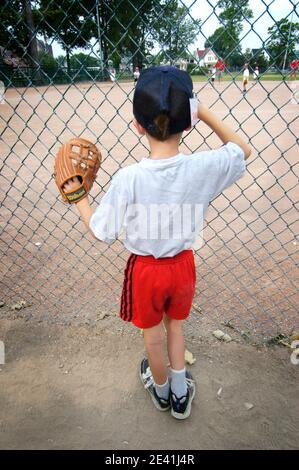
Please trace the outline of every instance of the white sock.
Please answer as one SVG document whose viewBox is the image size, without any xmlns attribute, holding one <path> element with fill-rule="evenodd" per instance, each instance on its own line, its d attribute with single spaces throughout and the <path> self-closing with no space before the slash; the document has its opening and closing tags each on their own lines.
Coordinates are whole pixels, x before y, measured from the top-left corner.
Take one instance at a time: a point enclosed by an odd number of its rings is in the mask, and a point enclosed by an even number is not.
<svg viewBox="0 0 299 470">
<path fill-rule="evenodd" d="M 167 381 L 163 384 L 161 385 L 155 384 L 155 388 L 158 396 L 163 399 L 168 400 L 169 398 L 169 396 L 170 386 L 168 378 Z"/>
<path fill-rule="evenodd" d="M 176 370 L 170 369 L 171 373 L 171 391 L 175 394 L 177 398 L 180 398 L 186 395 L 187 393 L 186 373 L 186 369 L 184 368 L 181 370 Z"/>
</svg>

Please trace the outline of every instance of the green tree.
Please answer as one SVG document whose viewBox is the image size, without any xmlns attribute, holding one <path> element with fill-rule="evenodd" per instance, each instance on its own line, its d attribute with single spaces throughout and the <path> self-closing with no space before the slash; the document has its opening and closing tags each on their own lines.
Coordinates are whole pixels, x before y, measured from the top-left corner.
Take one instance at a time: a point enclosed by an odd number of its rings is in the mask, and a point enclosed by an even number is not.
<svg viewBox="0 0 299 470">
<path fill-rule="evenodd" d="M 237 2 L 234 0 L 220 0 L 216 6 L 223 9 L 219 16 L 224 27 L 227 28 L 238 35 L 242 32 L 243 28 L 243 24 L 242 23 L 245 19 L 249 19 L 253 18 L 253 14 L 252 10 L 248 6 L 250 0 L 238 0 Z"/>
<path fill-rule="evenodd" d="M 223 9 L 219 16 L 222 26 L 216 29 L 212 35 L 205 41 L 205 47 L 211 47 L 219 56 L 223 58 L 225 62 L 232 66 L 239 66 L 244 62 L 244 58 L 242 58 L 242 51 L 239 36 L 243 29 L 243 20 L 252 18 L 253 16 L 252 10 L 248 6 L 250 0 L 240 0 L 237 2 L 234 0 L 220 0 L 216 6 Z"/>
<path fill-rule="evenodd" d="M 178 0 L 163 0 L 155 3 L 150 24 L 152 38 L 159 44 L 162 50 L 162 57 L 173 64 L 180 58 L 185 57 L 188 52 L 188 48 L 195 40 L 200 28 L 200 20 L 190 20 L 188 16 L 189 12 L 188 8 L 184 5 L 179 4 Z"/>
<path fill-rule="evenodd" d="M 70 57 L 71 51 L 77 47 L 86 48 L 90 47 L 90 39 L 95 36 L 96 32 L 95 23 L 89 12 L 85 7 L 83 2 L 68 0 L 52 0 L 49 4 L 49 0 L 39 0 L 39 8 L 36 13 L 38 20 L 37 26 L 41 33 L 46 33 L 48 37 L 57 40 L 66 53 L 67 67 L 69 75 L 71 70 Z"/>
<path fill-rule="evenodd" d="M 35 66 L 38 59 L 37 54 L 36 35 L 35 33 L 34 18 L 30 0 L 12 0 L 4 3 L 0 10 L 0 44 L 18 56 L 23 58 L 28 62 Z"/>
<path fill-rule="evenodd" d="M 253 57 L 252 50 L 250 48 L 246 48 L 244 54 L 243 53 L 244 61 L 245 63 L 249 63 L 251 62 Z"/>
<path fill-rule="evenodd" d="M 252 56 L 250 62 L 251 67 L 254 68 L 256 67 L 257 65 L 262 72 L 266 70 L 269 64 L 268 60 L 265 55 L 263 49 L 258 49 L 260 50 L 254 51 L 252 49 Z"/>
<path fill-rule="evenodd" d="M 279 68 L 283 68 L 285 59 L 286 59 L 286 65 L 296 57 L 295 49 L 298 44 L 299 37 L 299 23 L 290 22 L 287 18 L 283 18 L 274 25 L 267 30 L 270 36 L 267 46 L 267 51 L 270 57 L 270 62 Z"/>
<path fill-rule="evenodd" d="M 23 55 L 24 51 L 24 44 L 26 36 L 25 28 L 25 24 L 23 20 L 22 9 L 22 3 L 18 0 L 14 0 L 7 2 L 1 6 L 0 27 L 0 44 L 3 45 L 5 44 L 7 49 L 15 52 L 19 54 L 19 55 Z"/>
<path fill-rule="evenodd" d="M 99 27 L 101 39 L 101 46 L 105 68 L 108 66 L 108 58 L 112 60 L 115 68 L 118 68 L 120 62 L 123 57 L 127 57 L 134 66 L 142 67 L 145 58 L 152 46 L 152 42 L 149 35 L 152 11 L 154 6 L 159 0 L 134 0 L 134 3 L 130 0 L 103 0 L 98 4 L 99 16 Z M 96 10 L 94 6 L 94 16 L 97 23 Z"/>
<path fill-rule="evenodd" d="M 60 67 L 64 66 L 66 58 L 64 55 L 59 55 L 56 59 Z"/>
<path fill-rule="evenodd" d="M 231 65 L 237 65 L 240 61 L 243 62 L 242 53 L 237 33 L 234 31 L 229 34 L 227 34 L 225 27 L 221 26 L 215 30 L 213 34 L 205 41 L 205 47 L 211 47 L 216 54 L 220 57 L 225 59 Z"/>
<path fill-rule="evenodd" d="M 48 77 L 52 77 L 57 71 L 59 67 L 59 64 L 57 60 L 51 55 L 44 52 L 39 52 L 38 56 L 39 64 L 41 69 Z"/>
<path fill-rule="evenodd" d="M 99 65 L 99 60 L 95 57 L 82 53 L 77 53 L 72 55 L 70 59 L 70 63 L 72 68 L 91 67 L 98 67 Z"/>
</svg>

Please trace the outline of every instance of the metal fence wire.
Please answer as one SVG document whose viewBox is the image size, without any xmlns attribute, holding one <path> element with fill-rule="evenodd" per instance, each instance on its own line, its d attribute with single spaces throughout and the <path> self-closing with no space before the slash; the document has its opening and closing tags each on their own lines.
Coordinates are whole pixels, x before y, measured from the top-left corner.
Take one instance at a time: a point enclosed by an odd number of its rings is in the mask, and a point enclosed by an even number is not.
<svg viewBox="0 0 299 470">
<path fill-rule="evenodd" d="M 112 177 L 119 168 L 136 162 L 148 154 L 147 142 L 136 134 L 132 125 L 132 99 L 134 91 L 134 71 L 155 64 L 171 64 L 188 71 L 192 76 L 197 97 L 247 139 L 253 150 L 244 177 L 211 202 L 204 230 L 204 245 L 196 251 L 197 287 L 191 315 L 186 327 L 189 337 L 229 325 L 244 338 L 262 341 L 289 334 L 299 326 L 297 281 L 298 187 L 298 101 L 296 69 L 299 24 L 295 1 L 265 0 L 214 1 L 204 0 L 58 0 L 13 0 L 0 2 L 0 78 L 3 90 L 0 108 L 1 138 L 1 171 L 0 180 L 1 202 L 1 302 L 0 317 L 20 317 L 40 321 L 92 323 L 105 318 L 104 323 L 112 325 L 118 312 L 124 266 L 128 255 L 119 240 L 108 246 L 94 240 L 85 230 L 76 210 L 62 202 L 52 176 L 55 155 L 60 145 L 73 136 L 82 136 L 96 143 L 103 153 L 103 163 L 91 193 L 92 207 L 96 208 L 109 186 Z M 200 122 L 191 132 L 184 135 L 181 150 L 186 153 L 218 147 L 220 143 L 210 129 Z M 250 78 L 246 93 L 242 92 L 243 63 L 249 63 Z M 219 58 L 225 69 L 219 73 Z M 258 65 L 259 77 L 252 76 Z"/>
</svg>

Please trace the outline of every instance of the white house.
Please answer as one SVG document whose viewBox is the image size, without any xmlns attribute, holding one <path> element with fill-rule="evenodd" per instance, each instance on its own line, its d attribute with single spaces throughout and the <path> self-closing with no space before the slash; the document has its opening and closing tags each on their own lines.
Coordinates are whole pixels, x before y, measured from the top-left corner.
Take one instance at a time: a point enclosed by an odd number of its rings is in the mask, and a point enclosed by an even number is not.
<svg viewBox="0 0 299 470">
<path fill-rule="evenodd" d="M 198 65 L 202 67 L 212 65 L 217 63 L 218 59 L 217 55 L 213 52 L 212 48 L 206 48 L 202 50 L 201 50 L 197 48 L 195 55 Z"/>
</svg>

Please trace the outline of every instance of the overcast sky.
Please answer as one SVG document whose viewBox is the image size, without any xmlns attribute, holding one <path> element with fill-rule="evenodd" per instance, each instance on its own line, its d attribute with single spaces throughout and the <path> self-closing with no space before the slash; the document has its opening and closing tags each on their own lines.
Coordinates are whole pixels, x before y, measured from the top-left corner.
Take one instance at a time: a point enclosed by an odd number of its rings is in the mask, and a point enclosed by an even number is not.
<svg viewBox="0 0 299 470">
<path fill-rule="evenodd" d="M 260 37 L 265 41 L 268 37 L 268 28 L 272 26 L 274 22 L 279 20 L 284 17 L 291 19 L 291 13 L 293 9 L 293 3 L 299 5 L 295 0 L 249 0 L 249 7 L 253 10 L 254 17 L 250 20 L 250 24 L 244 21 L 244 28 L 241 34 L 241 39 L 242 49 L 251 48 L 259 48 L 262 44 Z M 202 23 L 201 31 L 193 45 L 190 45 L 189 50 L 191 53 L 197 48 L 204 49 L 205 36 L 208 37 L 220 26 L 217 16 L 213 11 L 212 6 L 217 6 L 217 0 L 179 0 L 190 8 L 190 13 L 193 18 L 201 19 Z M 57 42 L 52 43 L 53 51 L 55 57 L 62 54 L 66 55 Z M 298 22 L 298 10 L 293 15 L 292 21 Z M 82 52 L 91 53 L 86 50 L 80 49 L 76 49 L 72 52 Z M 215 12 L 219 14 L 222 11 L 218 8 Z M 268 11 L 265 9 L 268 4 Z M 251 26 L 254 22 L 252 31 Z"/>
</svg>

